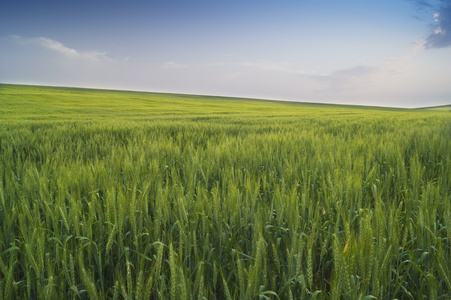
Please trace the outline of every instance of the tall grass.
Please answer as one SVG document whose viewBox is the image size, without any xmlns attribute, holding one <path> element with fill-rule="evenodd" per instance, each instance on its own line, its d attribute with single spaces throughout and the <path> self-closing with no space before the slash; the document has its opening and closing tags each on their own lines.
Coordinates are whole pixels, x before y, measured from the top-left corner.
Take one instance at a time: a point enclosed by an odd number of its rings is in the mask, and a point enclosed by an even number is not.
<svg viewBox="0 0 451 300">
<path fill-rule="evenodd" d="M 258 299 L 446 299 L 451 297 L 451 115 L 446 111 L 424 111 L 300 104 L 250 100 L 122 92 L 0 85 L 0 299 Z"/>
</svg>

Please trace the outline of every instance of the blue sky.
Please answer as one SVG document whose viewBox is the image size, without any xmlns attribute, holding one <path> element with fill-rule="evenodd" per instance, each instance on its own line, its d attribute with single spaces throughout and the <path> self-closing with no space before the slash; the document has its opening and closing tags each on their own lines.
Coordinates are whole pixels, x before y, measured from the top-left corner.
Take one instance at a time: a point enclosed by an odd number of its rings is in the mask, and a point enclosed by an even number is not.
<svg viewBox="0 0 451 300">
<path fill-rule="evenodd" d="M 363 0 L 234 1 L 123 1 L 117 0 L 101 1 L 43 1 L 5 0 L 0 3 L 0 82 L 104 88 L 275 99 L 297 101 L 407 107 L 451 104 L 451 1 L 435 0 Z"/>
</svg>

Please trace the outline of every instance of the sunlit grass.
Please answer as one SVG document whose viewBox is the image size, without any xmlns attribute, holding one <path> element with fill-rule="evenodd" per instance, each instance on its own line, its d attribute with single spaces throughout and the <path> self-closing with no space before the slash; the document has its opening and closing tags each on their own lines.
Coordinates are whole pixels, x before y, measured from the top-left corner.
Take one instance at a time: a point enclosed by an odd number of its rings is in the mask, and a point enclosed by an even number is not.
<svg viewBox="0 0 451 300">
<path fill-rule="evenodd" d="M 451 167 L 451 115 L 448 111 L 409 110 L 306 104 L 241 99 L 78 89 L 0 85 L 0 299 L 104 299 L 234 299 L 281 298 L 356 299 L 371 296 L 381 299 L 445 298 L 450 296 L 451 281 Z"/>
</svg>

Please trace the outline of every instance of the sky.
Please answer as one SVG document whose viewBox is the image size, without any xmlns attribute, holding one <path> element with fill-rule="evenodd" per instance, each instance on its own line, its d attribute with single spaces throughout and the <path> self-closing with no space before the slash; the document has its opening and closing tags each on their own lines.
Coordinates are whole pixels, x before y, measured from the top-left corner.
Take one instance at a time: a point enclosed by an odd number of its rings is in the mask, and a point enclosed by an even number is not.
<svg viewBox="0 0 451 300">
<path fill-rule="evenodd" d="M 226 96 L 309 102 L 404 107 L 408 108 L 451 104 L 451 0 L 260 0 L 231 0 L 227 1 L 201 0 L 132 1 L 118 0 L 64 0 L 1 0 L 0 5 L 0 83 L 64 86 Z"/>
</svg>

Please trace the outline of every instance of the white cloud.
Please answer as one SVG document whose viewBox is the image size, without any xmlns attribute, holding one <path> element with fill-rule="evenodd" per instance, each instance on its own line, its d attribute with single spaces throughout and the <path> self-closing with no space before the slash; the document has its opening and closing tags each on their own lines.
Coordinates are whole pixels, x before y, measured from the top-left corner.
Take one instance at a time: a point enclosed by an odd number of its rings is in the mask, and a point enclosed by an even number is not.
<svg viewBox="0 0 451 300">
<path fill-rule="evenodd" d="M 66 46 L 62 43 L 58 41 L 49 38 L 43 37 L 37 37 L 29 38 L 13 35 L 12 38 L 17 41 L 22 43 L 33 44 L 50 50 L 55 51 L 67 57 L 77 58 L 81 58 L 93 60 L 101 60 L 99 59 L 107 60 L 111 60 L 111 58 L 107 56 L 107 52 L 87 51 L 77 51 L 76 49 L 70 48 Z"/>
<path fill-rule="evenodd" d="M 440 14 L 438 13 L 434 13 L 433 16 L 435 21 L 438 22 L 439 22 Z"/>
<path fill-rule="evenodd" d="M 188 67 L 187 65 L 178 63 L 173 61 L 168 61 L 163 64 L 163 67 L 168 68 L 184 68 Z"/>
<path fill-rule="evenodd" d="M 30 40 L 34 42 L 35 42 L 44 47 L 49 49 L 54 50 L 63 54 L 71 56 L 78 56 L 81 54 L 74 49 L 73 49 L 66 47 L 61 43 L 57 41 L 53 40 L 44 37 L 40 37 L 38 38 L 34 38 Z"/>
<path fill-rule="evenodd" d="M 434 30 L 434 34 L 439 34 L 443 32 L 441 28 L 439 26 L 439 28 Z"/>
</svg>

